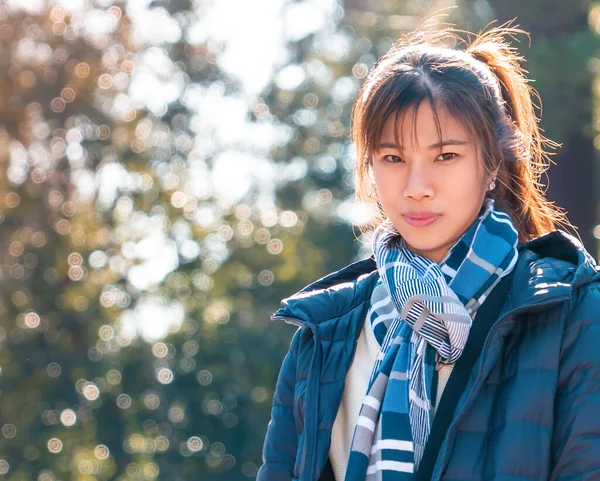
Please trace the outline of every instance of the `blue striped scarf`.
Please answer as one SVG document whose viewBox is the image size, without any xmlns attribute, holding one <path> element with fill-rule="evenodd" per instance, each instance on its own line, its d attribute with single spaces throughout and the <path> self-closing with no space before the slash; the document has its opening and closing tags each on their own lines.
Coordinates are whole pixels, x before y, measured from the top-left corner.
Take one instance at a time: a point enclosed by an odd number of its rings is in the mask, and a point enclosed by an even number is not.
<svg viewBox="0 0 600 481">
<path fill-rule="evenodd" d="M 449 252 L 440 264 L 409 251 L 398 233 L 382 227 L 375 230 L 373 241 L 374 253 L 380 276 L 372 295 L 368 318 L 382 350 L 375 362 L 366 396 L 361 407 L 353 439 L 345 481 L 381 481 L 412 480 L 423 454 L 433 418 L 430 398 L 435 362 L 453 364 L 460 357 L 469 334 L 473 316 L 502 277 L 510 273 L 516 263 L 518 235 L 508 215 L 494 208 L 494 201 L 488 198 L 479 217 Z"/>
</svg>

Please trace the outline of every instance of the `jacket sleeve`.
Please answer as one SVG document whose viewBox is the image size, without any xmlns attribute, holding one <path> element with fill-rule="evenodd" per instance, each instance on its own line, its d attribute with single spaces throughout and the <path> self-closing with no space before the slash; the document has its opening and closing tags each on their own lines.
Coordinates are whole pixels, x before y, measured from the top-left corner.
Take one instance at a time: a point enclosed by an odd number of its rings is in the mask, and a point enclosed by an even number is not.
<svg viewBox="0 0 600 481">
<path fill-rule="evenodd" d="M 585 481 L 600 480 L 600 287 L 596 284 L 591 284 L 579 293 L 566 325 L 561 353 L 559 376 L 555 404 L 555 417 L 552 447 L 552 470 L 550 479 L 554 481 L 580 480 Z"/>
<path fill-rule="evenodd" d="M 291 481 L 294 477 L 294 468 L 296 460 L 298 438 L 293 410 L 295 393 L 297 356 L 299 341 L 302 328 L 295 332 L 291 342 L 289 351 L 284 359 L 278 378 L 274 394 L 271 416 L 264 443 L 262 459 L 263 463 L 258 472 L 257 481 Z"/>
</svg>

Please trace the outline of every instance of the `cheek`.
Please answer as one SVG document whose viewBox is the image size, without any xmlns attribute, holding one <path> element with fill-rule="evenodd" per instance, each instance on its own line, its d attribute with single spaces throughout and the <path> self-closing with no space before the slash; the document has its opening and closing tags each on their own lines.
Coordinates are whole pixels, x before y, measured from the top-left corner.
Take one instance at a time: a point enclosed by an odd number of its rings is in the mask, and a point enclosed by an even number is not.
<svg viewBox="0 0 600 481">
<path fill-rule="evenodd" d="M 396 177 L 390 175 L 386 175 L 379 171 L 379 175 L 374 175 L 374 187 L 380 202 L 383 205 L 393 201 L 393 199 L 401 193 L 400 183 Z"/>
<path fill-rule="evenodd" d="M 485 195 L 485 190 L 482 184 L 474 180 L 468 183 L 464 181 L 457 183 L 454 189 L 454 195 L 455 199 L 459 202 L 464 202 L 464 206 L 477 203 L 482 200 Z"/>
<path fill-rule="evenodd" d="M 388 166 L 375 164 L 372 168 L 372 176 L 373 182 L 378 193 L 388 196 L 401 191 L 402 182 L 403 182 L 401 173 L 398 168 L 394 169 L 393 166 Z"/>
<path fill-rule="evenodd" d="M 382 195 L 385 191 L 384 180 L 385 176 L 382 175 L 381 168 L 377 167 L 378 166 L 373 166 L 370 171 L 370 178 L 372 185 L 380 199 Z"/>
<path fill-rule="evenodd" d="M 456 199 L 459 199 L 469 204 L 475 204 L 483 200 L 487 187 L 484 183 L 483 169 L 474 162 L 466 163 L 452 175 L 452 179 L 446 178 L 445 183 L 453 188 Z"/>
</svg>

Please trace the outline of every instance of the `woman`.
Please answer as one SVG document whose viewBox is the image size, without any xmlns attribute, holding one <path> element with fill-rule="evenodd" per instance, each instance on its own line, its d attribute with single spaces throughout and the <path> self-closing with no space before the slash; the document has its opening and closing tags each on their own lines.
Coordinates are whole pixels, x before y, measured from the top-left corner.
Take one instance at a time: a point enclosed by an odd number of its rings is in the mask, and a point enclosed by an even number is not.
<svg viewBox="0 0 600 481">
<path fill-rule="evenodd" d="M 541 136 L 524 70 L 505 38 L 518 31 L 500 27 L 479 35 L 464 51 L 442 46 L 453 34 L 448 31 L 407 35 L 377 62 L 357 96 L 353 112 L 353 137 L 357 150 L 356 187 L 358 200 L 370 202 L 380 210 L 373 234 L 373 256 L 324 277 L 284 301 L 273 318 L 299 325 L 279 375 L 258 481 L 312 480 L 433 480 L 600 479 L 600 274 L 595 262 L 578 241 L 554 226 L 567 224 L 562 213 L 545 200 L 538 179 L 546 164 L 545 139 Z"/>
</svg>

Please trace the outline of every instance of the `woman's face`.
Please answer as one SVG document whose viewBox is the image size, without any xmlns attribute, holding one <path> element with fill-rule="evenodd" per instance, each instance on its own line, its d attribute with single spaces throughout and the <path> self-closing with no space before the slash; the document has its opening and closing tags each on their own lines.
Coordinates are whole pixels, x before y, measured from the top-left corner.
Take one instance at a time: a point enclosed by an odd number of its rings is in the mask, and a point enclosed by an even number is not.
<svg viewBox="0 0 600 481">
<path fill-rule="evenodd" d="M 393 116 L 386 122 L 382 134 L 380 149 L 372 158 L 372 167 L 378 197 L 385 213 L 404 240 L 411 251 L 439 263 L 448 251 L 475 221 L 479 213 L 489 184 L 494 176 L 485 173 L 478 146 L 474 143 L 465 127 L 442 107 L 437 109 L 441 132 L 440 138 L 430 103 L 424 100 L 414 115 L 411 108 L 396 122 Z M 403 145 L 396 145 L 396 137 Z"/>
</svg>

